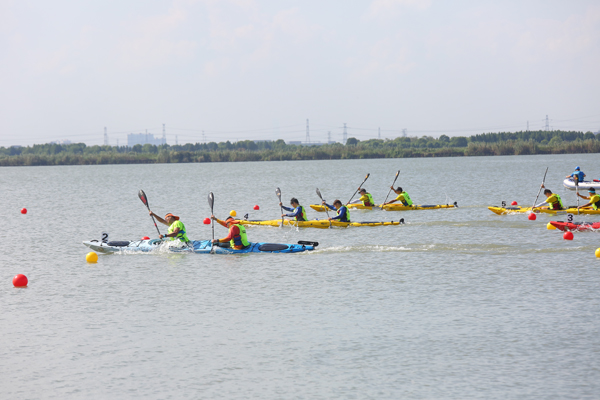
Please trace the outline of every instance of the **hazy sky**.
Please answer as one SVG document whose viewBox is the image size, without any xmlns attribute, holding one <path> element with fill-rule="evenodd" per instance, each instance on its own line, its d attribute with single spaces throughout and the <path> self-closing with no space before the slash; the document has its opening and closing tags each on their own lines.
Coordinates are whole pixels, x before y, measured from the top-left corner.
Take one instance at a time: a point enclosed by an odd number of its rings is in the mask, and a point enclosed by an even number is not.
<svg viewBox="0 0 600 400">
<path fill-rule="evenodd" d="M 256 0 L 184 0 L 180 1 L 126 0 L 77 1 L 55 0 L 0 0 L 0 146 L 23 145 L 66 139 L 101 145 L 106 125 L 111 145 L 126 143 L 126 133 L 148 131 L 159 135 L 165 122 L 169 144 L 202 141 L 202 129 L 208 141 L 266 139 L 304 140 L 308 117 L 312 141 L 325 141 L 330 130 L 333 140 L 341 141 L 343 122 L 348 124 L 348 135 L 362 140 L 376 137 L 380 126 L 382 139 L 397 137 L 405 127 L 411 136 L 468 135 L 484 132 L 526 130 L 543 128 L 545 115 L 549 115 L 551 128 L 600 131 L 600 1 L 556 0 L 374 0 L 370 1 Z"/>
</svg>

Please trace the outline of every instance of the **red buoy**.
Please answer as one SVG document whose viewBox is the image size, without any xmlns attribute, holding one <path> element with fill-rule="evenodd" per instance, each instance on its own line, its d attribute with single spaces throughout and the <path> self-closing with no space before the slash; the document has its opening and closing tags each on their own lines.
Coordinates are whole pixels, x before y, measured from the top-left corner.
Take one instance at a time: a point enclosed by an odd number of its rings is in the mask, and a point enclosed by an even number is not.
<svg viewBox="0 0 600 400">
<path fill-rule="evenodd" d="M 572 232 L 571 231 L 567 231 L 563 234 L 563 238 L 566 240 L 573 240 L 574 236 Z"/>
<path fill-rule="evenodd" d="M 535 212 L 534 214 L 533 212 L 529 214 L 528 219 L 533 221 L 537 219 L 535 218 L 537 218 Z"/>
<path fill-rule="evenodd" d="M 517 206 L 518 205 L 517 201 L 512 201 L 511 205 L 513 206 Z"/>
<path fill-rule="evenodd" d="M 27 209 L 26 208 L 22 208 L 21 210 L 21 214 L 27 214 Z"/>
<path fill-rule="evenodd" d="M 211 223 L 211 219 L 207 217 L 207 219 L 206 217 L 203 221 L 204 224 L 209 225 Z"/>
<path fill-rule="evenodd" d="M 261 208 L 257 205 L 256 205 L 252 208 L 255 210 L 259 210 Z"/>
<path fill-rule="evenodd" d="M 13 279 L 12 284 L 13 282 L 14 287 L 26 287 L 28 283 L 28 280 L 26 276 L 22 274 L 17 274 Z"/>
<path fill-rule="evenodd" d="M 147 236 L 144 236 L 143 238 L 142 236 L 142 240 L 147 240 L 151 239 Z"/>
</svg>

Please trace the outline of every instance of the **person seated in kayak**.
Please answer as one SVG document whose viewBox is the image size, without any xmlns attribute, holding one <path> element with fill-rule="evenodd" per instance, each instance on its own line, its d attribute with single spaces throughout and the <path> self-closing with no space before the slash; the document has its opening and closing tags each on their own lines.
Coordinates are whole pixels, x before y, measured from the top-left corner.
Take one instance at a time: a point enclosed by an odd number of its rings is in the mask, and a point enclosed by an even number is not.
<svg viewBox="0 0 600 400">
<path fill-rule="evenodd" d="M 568 178 L 572 178 L 574 182 L 583 182 L 586 175 L 581 171 L 579 166 L 577 166 L 572 174 L 569 175 L 565 177 Z"/>
<path fill-rule="evenodd" d="M 350 218 L 350 214 L 348 208 L 342 204 L 342 202 L 338 199 L 333 202 L 333 205 L 329 205 L 324 201 L 322 201 L 322 204 L 332 210 L 337 210 L 337 213 L 336 217 L 330 217 L 329 220 L 338 220 L 341 222 L 351 222 Z"/>
<path fill-rule="evenodd" d="M 590 205 L 593 210 L 597 210 L 600 209 L 600 195 L 596 194 L 596 192 L 595 188 L 589 188 L 588 191 L 589 196 L 584 196 L 578 193 L 576 194 L 581 198 L 589 200 L 589 203 L 586 204 L 581 206 L 577 207 L 578 209 L 583 208 L 590 207 Z"/>
<path fill-rule="evenodd" d="M 177 239 L 186 243 L 190 241 L 186 234 L 186 230 L 184 224 L 180 221 L 178 216 L 175 216 L 171 213 L 166 214 L 164 219 L 160 217 L 151 211 L 148 213 L 161 223 L 168 226 L 168 233 L 165 235 L 159 235 L 160 239 L 166 238 L 170 238 L 172 241 Z"/>
<path fill-rule="evenodd" d="M 290 202 L 292 208 L 283 206 L 281 202 L 279 204 L 284 210 L 292 212 L 289 214 L 282 214 L 281 217 L 291 217 L 298 221 L 307 221 L 307 217 L 306 212 L 303 206 L 301 206 L 296 198 L 292 198 Z"/>
<path fill-rule="evenodd" d="M 545 201 L 533 207 L 536 208 L 555 210 L 561 210 L 565 208 L 562 201 L 561 197 L 557 194 L 553 193 L 550 189 L 545 189 L 543 194 L 547 197 Z M 542 184 L 542 189 L 546 187 Z M 547 206 L 542 207 L 545 203 Z"/>
<path fill-rule="evenodd" d="M 402 203 L 403 206 L 410 206 L 414 205 L 409 195 L 404 191 L 403 191 L 402 187 L 398 187 L 395 189 L 392 187 L 390 187 L 398 196 L 394 199 L 390 201 L 383 204 L 384 205 L 390 204 L 394 203 L 398 201 Z"/>
<path fill-rule="evenodd" d="M 244 249 L 250 245 L 250 242 L 248 241 L 245 227 L 232 217 L 229 217 L 224 221 L 218 219 L 213 215 L 211 215 L 211 219 L 214 220 L 221 225 L 229 229 L 229 232 L 227 237 L 219 239 L 213 239 L 212 241 L 213 245 L 221 247 L 229 247 L 238 250 Z M 221 245 L 221 243 L 227 243 L 227 245 Z"/>
<path fill-rule="evenodd" d="M 361 196 L 358 200 L 358 202 L 362 202 L 363 207 L 364 206 L 374 206 L 375 204 L 371 194 L 366 191 L 363 187 L 360 191 Z"/>
</svg>

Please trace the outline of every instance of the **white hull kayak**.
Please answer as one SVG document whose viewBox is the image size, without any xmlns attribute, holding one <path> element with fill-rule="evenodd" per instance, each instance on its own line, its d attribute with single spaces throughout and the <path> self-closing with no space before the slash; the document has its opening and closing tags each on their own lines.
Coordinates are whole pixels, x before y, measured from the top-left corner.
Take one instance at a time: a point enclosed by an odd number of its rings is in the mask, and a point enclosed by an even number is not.
<svg viewBox="0 0 600 400">
<path fill-rule="evenodd" d="M 600 190 L 600 181 L 596 180 L 592 180 L 594 181 L 583 181 L 578 184 L 579 190 L 587 190 L 585 189 L 593 188 L 597 190 Z M 576 186 L 572 178 L 566 178 L 563 182 L 564 187 L 571 190 L 576 190 Z"/>
</svg>

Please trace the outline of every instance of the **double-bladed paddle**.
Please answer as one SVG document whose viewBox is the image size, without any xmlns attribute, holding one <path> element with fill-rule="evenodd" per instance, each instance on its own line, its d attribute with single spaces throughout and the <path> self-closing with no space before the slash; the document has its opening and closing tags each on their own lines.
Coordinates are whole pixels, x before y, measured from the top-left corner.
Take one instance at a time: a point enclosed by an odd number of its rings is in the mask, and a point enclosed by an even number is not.
<svg viewBox="0 0 600 400">
<path fill-rule="evenodd" d="M 393 187 L 399 175 L 400 171 L 401 170 L 398 170 L 395 176 L 395 178 L 391 186 L 392 187 Z M 382 202 L 382 207 L 386 203 L 390 193 L 391 193 L 392 188 L 391 187 L 383 203 Z"/>
<path fill-rule="evenodd" d="M 139 190 L 138 195 L 138 196 L 143 203 L 147 208 L 149 212 L 150 210 L 147 197 L 143 190 Z M 152 214 L 150 215 L 153 221 L 159 236 L 161 235 L 157 226 L 154 216 Z"/>
<path fill-rule="evenodd" d="M 534 209 L 540 194 L 543 186 L 544 186 L 545 182 L 546 175 L 548 170 L 548 167 L 547 167 L 545 172 L 543 180 L 542 185 L 541 185 L 535 200 L 533 204 L 531 212 L 534 212 Z"/>
<path fill-rule="evenodd" d="M 361 183 L 359 187 L 355 192 L 350 199 L 346 204 L 346 206 L 348 205 L 356 193 L 360 190 L 362 186 L 366 181 L 369 178 L 370 174 L 371 173 L 368 173 L 365 178 L 363 182 Z"/>
<path fill-rule="evenodd" d="M 275 192 L 278 198 L 280 203 L 282 203 L 281 198 L 281 191 L 279 187 L 277 187 Z M 283 228 L 284 221 L 284 217 L 282 215 L 282 220 L 281 227 Z M 284 207 L 280 206 L 281 214 L 283 214 L 283 208 Z"/>
</svg>

